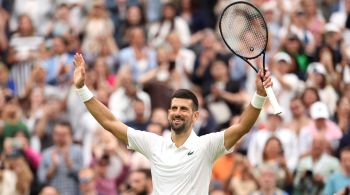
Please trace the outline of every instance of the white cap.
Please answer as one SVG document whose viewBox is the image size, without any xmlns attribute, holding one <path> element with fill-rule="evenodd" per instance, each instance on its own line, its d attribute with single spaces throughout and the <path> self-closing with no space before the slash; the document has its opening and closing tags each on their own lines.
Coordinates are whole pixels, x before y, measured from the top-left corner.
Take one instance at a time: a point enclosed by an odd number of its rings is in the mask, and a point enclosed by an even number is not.
<svg viewBox="0 0 350 195">
<path fill-rule="evenodd" d="M 274 60 L 277 62 L 281 61 L 285 61 L 287 64 L 291 64 L 292 61 L 291 60 L 290 54 L 289 56 L 287 53 L 283 52 L 279 52 L 274 56 Z"/>
<path fill-rule="evenodd" d="M 322 118 L 327 119 L 329 118 L 329 112 L 327 107 L 325 103 L 318 101 L 311 105 L 310 110 L 310 115 L 312 119 L 318 119 Z"/>
<path fill-rule="evenodd" d="M 334 23 L 327 23 L 324 28 L 324 32 L 338 32 L 339 34 L 340 30 L 340 29 L 338 25 Z"/>
<path fill-rule="evenodd" d="M 324 65 L 318 62 L 313 62 L 311 63 L 310 63 L 307 69 L 307 72 L 308 74 L 313 73 L 318 73 L 324 75 L 328 74 L 327 73 L 327 71 Z"/>
</svg>

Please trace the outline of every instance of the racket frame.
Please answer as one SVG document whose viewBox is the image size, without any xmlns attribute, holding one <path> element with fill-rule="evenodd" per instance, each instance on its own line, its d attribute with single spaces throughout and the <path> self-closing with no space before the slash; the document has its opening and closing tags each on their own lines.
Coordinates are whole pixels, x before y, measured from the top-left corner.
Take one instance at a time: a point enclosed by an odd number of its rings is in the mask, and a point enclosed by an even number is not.
<svg viewBox="0 0 350 195">
<path fill-rule="evenodd" d="M 262 14 L 259 9 L 250 3 L 243 1 L 236 1 L 226 6 L 222 13 L 220 17 L 219 24 L 219 28 L 220 34 L 225 44 L 230 51 L 235 55 L 239 57 L 249 64 L 249 66 L 253 68 L 257 74 L 259 69 L 249 62 L 249 60 L 255 59 L 262 55 L 263 55 L 263 67 L 264 75 L 266 70 L 265 65 L 265 55 L 268 42 L 268 30 L 266 22 Z M 236 53 L 230 46 L 225 39 L 223 35 L 221 24 L 223 16 L 226 10 L 235 5 L 236 4 L 243 4 L 247 4 L 247 5 L 255 9 L 260 15 L 264 24 L 264 25 L 266 32 L 266 39 L 264 47 L 264 49 L 259 53 L 255 56 L 251 57 L 245 57 Z M 282 113 L 282 109 L 279 104 L 275 95 L 272 89 L 272 87 L 267 87 L 269 88 L 265 88 L 265 90 L 272 106 L 274 111 L 274 114 L 280 114 Z"/>
</svg>

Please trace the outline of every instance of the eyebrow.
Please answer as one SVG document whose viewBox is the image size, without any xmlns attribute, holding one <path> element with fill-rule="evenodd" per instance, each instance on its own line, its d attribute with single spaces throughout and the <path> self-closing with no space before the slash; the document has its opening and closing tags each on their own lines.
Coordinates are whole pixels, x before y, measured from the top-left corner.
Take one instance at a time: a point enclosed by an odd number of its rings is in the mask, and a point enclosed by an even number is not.
<svg viewBox="0 0 350 195">
<path fill-rule="evenodd" d="M 170 109 L 178 108 L 183 109 L 189 110 L 190 108 L 191 107 L 184 106 L 180 106 L 174 105 L 173 107 L 172 105 Z"/>
</svg>

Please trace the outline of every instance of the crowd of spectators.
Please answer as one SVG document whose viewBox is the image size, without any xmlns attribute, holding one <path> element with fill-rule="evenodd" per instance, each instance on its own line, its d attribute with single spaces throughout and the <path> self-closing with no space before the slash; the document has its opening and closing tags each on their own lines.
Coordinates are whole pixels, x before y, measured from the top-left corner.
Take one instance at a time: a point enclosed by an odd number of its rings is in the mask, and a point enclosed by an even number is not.
<svg viewBox="0 0 350 195">
<path fill-rule="evenodd" d="M 255 72 L 242 60 L 226 48 L 218 32 L 218 19 L 224 7 L 235 0 L 4 0 L 0 0 L 0 195 L 26 195 L 30 194 L 53 195 L 115 195 L 152 194 L 152 182 L 149 161 L 139 153 L 131 151 L 100 126 L 89 113 L 75 92 L 72 82 L 74 67 L 72 62 L 75 52 L 82 53 L 87 63 L 87 86 L 102 103 L 107 106 L 118 119 L 135 129 L 152 132 L 162 136 L 169 136 L 167 113 L 171 96 L 175 89 L 184 88 L 193 90 L 199 99 L 200 118 L 194 124 L 194 131 L 199 135 L 220 131 L 240 120 L 240 113 L 249 103 L 254 90 Z M 262 12 L 267 22 L 269 33 L 266 61 L 272 74 L 276 96 L 283 109 L 283 115 L 274 115 L 267 101 L 254 128 L 235 147 L 235 151 L 218 159 L 214 165 L 210 195 L 235 194 L 239 195 L 278 194 L 317 195 L 350 194 L 350 0 L 251 0 Z M 252 62 L 261 65 L 261 58 Z"/>
</svg>

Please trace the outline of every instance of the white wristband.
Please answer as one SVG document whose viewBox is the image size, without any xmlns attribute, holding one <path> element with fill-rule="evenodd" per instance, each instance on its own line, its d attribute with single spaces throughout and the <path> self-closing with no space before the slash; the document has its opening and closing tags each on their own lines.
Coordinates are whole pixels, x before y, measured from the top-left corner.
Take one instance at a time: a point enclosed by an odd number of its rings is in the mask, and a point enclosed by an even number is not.
<svg viewBox="0 0 350 195">
<path fill-rule="evenodd" d="M 81 88 L 76 88 L 76 92 L 77 90 L 78 95 L 84 103 L 85 102 L 89 100 L 93 97 L 93 93 L 90 91 L 86 85 L 85 85 Z"/>
<path fill-rule="evenodd" d="M 263 109 L 262 108 L 265 102 L 266 98 L 267 97 L 261 96 L 259 95 L 255 92 L 251 101 L 251 105 L 255 108 L 259 109 Z"/>
</svg>

